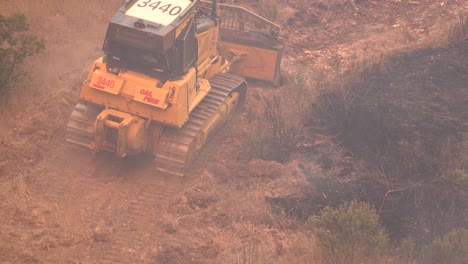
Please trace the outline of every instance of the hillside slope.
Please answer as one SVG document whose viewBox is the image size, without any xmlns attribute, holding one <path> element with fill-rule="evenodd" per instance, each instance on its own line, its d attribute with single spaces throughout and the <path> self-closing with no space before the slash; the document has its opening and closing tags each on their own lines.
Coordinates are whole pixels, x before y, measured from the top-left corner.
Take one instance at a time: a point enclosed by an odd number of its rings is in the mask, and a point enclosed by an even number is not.
<svg viewBox="0 0 468 264">
<path fill-rule="evenodd" d="M 106 154 L 93 154 L 70 149 L 64 142 L 65 126 L 90 62 L 99 56 L 107 22 L 122 1 L 87 1 L 85 5 L 75 1 L 0 1 L 0 13 L 24 12 L 29 19 L 32 32 L 46 40 L 47 51 L 29 60 L 25 66 L 32 78 L 20 86 L 26 92 L 13 96 L 11 106 L 2 113 L 9 124 L 0 130 L 0 263 L 325 263 L 326 259 L 317 247 L 315 238 L 304 224 L 304 219 L 327 204 L 340 203 L 356 194 L 346 191 L 350 185 L 341 185 L 343 189 L 326 189 L 328 182 L 322 179 L 353 179 L 354 175 L 364 171 L 373 153 L 362 150 L 369 145 L 366 141 L 337 142 L 329 139 L 337 136 L 328 130 L 305 140 L 293 151 L 291 162 L 285 164 L 257 159 L 251 160 L 246 147 L 255 121 L 262 117 L 259 111 L 263 96 L 278 91 L 267 84 L 250 81 L 249 95 L 243 112 L 226 125 L 204 151 L 189 176 L 183 179 L 170 179 L 154 174 L 151 161 L 143 158 L 131 158 L 118 168 L 112 167 L 112 157 Z M 455 138 L 467 128 L 459 122 L 466 122 L 466 54 L 455 56 L 445 49 L 448 30 L 460 14 L 468 11 L 468 4 L 464 1 L 354 1 L 312 1 L 292 0 L 275 2 L 238 0 L 226 2 L 244 5 L 276 21 L 283 26 L 281 36 L 285 44 L 284 73 L 321 73 L 334 78 L 363 58 L 385 57 L 385 73 L 372 73 L 389 93 L 378 96 L 390 96 L 401 104 L 414 105 L 416 111 L 434 110 L 435 115 L 414 116 L 416 128 L 408 126 L 408 133 L 428 132 L 428 141 L 446 132 Z M 403 263 L 383 255 L 388 263 Z M 456 121 L 446 117 L 456 115 Z M 330 197 L 330 201 L 316 197 Z"/>
</svg>

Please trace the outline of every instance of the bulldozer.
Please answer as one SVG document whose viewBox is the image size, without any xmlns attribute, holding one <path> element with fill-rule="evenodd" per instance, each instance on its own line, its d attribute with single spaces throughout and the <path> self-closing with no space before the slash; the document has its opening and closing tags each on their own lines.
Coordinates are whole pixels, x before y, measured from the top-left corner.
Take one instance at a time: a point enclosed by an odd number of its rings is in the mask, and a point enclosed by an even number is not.
<svg viewBox="0 0 468 264">
<path fill-rule="evenodd" d="M 154 157 L 155 170 L 160 173 L 178 176 L 184 176 L 204 145 L 241 105 L 246 96 L 247 83 L 245 78 L 258 79 L 276 84 L 280 84 L 280 65 L 283 47 L 278 39 L 280 27 L 272 22 L 242 7 L 218 3 L 214 0 L 210 2 L 195 0 L 127 0 L 110 21 L 103 45 L 103 56 L 93 62 L 88 75 L 81 88 L 78 101 L 71 114 L 66 130 L 66 142 L 96 152 L 111 151 L 118 160 L 128 156 L 146 154 Z"/>
</svg>

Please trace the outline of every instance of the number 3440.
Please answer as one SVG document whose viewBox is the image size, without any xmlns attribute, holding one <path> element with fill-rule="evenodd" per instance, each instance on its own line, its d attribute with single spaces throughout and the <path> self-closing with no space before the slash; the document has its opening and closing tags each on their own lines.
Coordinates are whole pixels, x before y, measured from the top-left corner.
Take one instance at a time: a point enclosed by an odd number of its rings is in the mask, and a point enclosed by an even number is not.
<svg viewBox="0 0 468 264">
<path fill-rule="evenodd" d="M 174 6 L 171 4 L 163 4 L 162 6 L 162 1 L 156 1 L 148 0 L 138 4 L 138 7 L 146 8 L 144 7 L 152 8 L 153 12 L 155 9 L 156 11 L 161 10 L 160 12 L 164 13 L 168 12 L 169 15 L 174 16 L 178 15 L 182 11 L 182 7 L 178 6 Z"/>
</svg>

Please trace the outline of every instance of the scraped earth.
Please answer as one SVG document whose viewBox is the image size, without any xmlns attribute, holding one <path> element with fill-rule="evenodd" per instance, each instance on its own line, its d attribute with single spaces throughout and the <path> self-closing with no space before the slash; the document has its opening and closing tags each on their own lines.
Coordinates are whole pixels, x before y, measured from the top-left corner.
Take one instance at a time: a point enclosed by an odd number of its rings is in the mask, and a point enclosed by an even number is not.
<svg viewBox="0 0 468 264">
<path fill-rule="evenodd" d="M 7 114 L 14 116 L 8 126 L 0 129 L 0 262 L 5 263 L 291 263 L 315 263 L 323 259 L 315 249 L 314 239 L 297 219 L 288 217 L 297 207 L 273 207 L 268 201 L 284 197 L 296 202 L 315 192 L 317 188 L 309 178 L 315 175 L 341 174 L 348 166 L 333 163 L 332 171 L 324 162 L 298 150 L 290 164 L 281 164 L 273 161 L 251 160 L 245 150 L 245 135 L 253 125 L 251 116 L 260 102 L 259 95 L 277 90 L 268 84 L 250 81 L 249 96 L 242 112 L 221 129 L 199 157 L 190 174 L 184 178 L 169 178 L 155 174 L 150 159 L 137 156 L 117 165 L 109 154 L 86 152 L 74 149 L 65 144 L 64 136 L 67 119 L 76 100 L 80 84 L 85 77 L 89 63 L 98 56 L 108 20 L 119 5 L 119 0 L 105 4 L 89 0 L 91 7 L 81 11 L 85 18 L 68 11 L 38 13 L 33 7 L 19 6 L 0 0 L 0 13 L 25 12 L 30 20 L 32 31 L 47 40 L 47 52 L 28 61 L 26 66 L 32 74 L 31 82 L 38 90 L 22 105 Z M 281 4 L 277 20 L 283 27 L 282 37 L 285 45 L 284 72 L 323 70 L 327 74 L 337 74 L 337 68 L 346 68 L 352 59 L 381 54 L 388 56 L 427 47 L 436 48 L 443 45 L 449 27 L 459 15 L 468 11 L 468 4 L 464 1 L 357 1 L 355 6 L 346 1 L 306 1 L 292 0 Z M 265 10 L 255 1 L 235 1 L 260 12 Z M 466 76 L 458 79 L 462 92 L 458 97 L 466 96 Z M 332 156 L 329 147 L 315 150 L 323 152 L 323 156 Z M 454 68 L 466 70 L 466 64 Z M 457 106 L 467 103 L 459 99 Z M 98 18 L 92 24 L 90 17 Z M 318 142 L 303 142 L 312 145 Z"/>
</svg>

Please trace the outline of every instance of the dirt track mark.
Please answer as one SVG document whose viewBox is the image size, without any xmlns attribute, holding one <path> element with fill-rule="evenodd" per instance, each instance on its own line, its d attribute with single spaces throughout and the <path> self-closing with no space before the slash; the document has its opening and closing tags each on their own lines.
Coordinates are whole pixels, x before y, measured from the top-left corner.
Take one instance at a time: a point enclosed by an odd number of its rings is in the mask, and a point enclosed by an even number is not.
<svg viewBox="0 0 468 264">
<path fill-rule="evenodd" d="M 97 262 L 102 263 L 145 263 L 157 253 L 159 243 L 157 234 L 164 232 L 165 212 L 166 208 L 176 197 L 182 193 L 184 183 L 178 179 L 172 179 L 161 177 L 157 175 L 151 175 L 151 169 L 146 168 L 135 176 L 134 180 L 138 181 L 139 187 L 134 191 L 126 193 L 123 200 L 125 204 L 125 208 L 117 213 L 120 215 L 114 215 L 113 224 L 110 228 L 108 238 L 104 232 L 104 238 L 100 238 L 99 232 L 94 234 L 94 243 L 91 250 Z"/>
<path fill-rule="evenodd" d="M 65 261 L 59 252 L 69 247 L 81 252 L 64 258 L 69 261 L 74 262 L 90 261 L 94 263 L 145 263 L 157 253 L 158 243 L 156 234 L 165 232 L 164 227 L 165 208 L 179 195 L 183 193 L 184 183 L 183 179 L 166 178 L 155 175 L 153 166 L 149 160 L 134 160 L 127 162 L 120 168 L 113 167 L 112 155 L 102 154 L 95 154 L 85 151 L 80 151 L 68 147 L 62 142 L 57 144 L 56 151 L 48 154 L 45 162 L 32 172 L 35 176 L 30 184 L 34 187 L 33 192 L 37 199 L 48 208 L 43 227 L 47 229 L 46 235 L 56 235 L 50 230 L 54 230 L 59 233 L 53 242 L 59 244 L 69 237 L 73 238 L 65 248 L 55 248 L 49 249 L 56 253 L 43 256 L 49 262 Z M 40 247 L 46 246 L 40 238 L 33 242 Z"/>
</svg>

